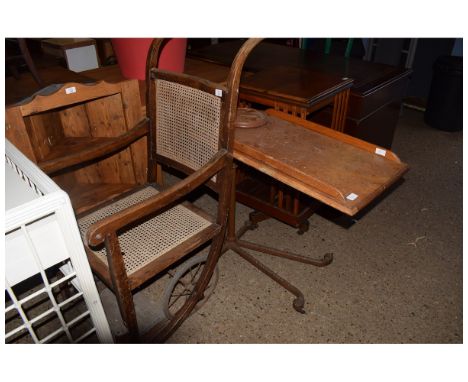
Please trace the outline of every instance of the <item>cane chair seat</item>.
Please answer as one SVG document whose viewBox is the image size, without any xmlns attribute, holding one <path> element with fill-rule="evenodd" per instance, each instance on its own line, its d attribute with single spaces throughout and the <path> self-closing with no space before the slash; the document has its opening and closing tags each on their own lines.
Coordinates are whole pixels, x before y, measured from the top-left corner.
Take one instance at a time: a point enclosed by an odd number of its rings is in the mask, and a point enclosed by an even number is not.
<svg viewBox="0 0 468 382">
<path fill-rule="evenodd" d="M 216 231 L 216 225 L 203 216 L 182 204 L 178 204 L 156 216 L 117 234 L 122 251 L 126 271 L 129 278 L 134 274 L 156 260 L 161 258 L 175 248 L 191 239 L 205 230 L 211 230 Z M 92 224 L 134 205 L 159 193 L 154 186 L 147 186 L 134 192 L 79 219 L 78 224 L 83 237 Z M 108 265 L 105 247 L 103 245 L 97 248 L 87 248 L 106 268 Z"/>
</svg>

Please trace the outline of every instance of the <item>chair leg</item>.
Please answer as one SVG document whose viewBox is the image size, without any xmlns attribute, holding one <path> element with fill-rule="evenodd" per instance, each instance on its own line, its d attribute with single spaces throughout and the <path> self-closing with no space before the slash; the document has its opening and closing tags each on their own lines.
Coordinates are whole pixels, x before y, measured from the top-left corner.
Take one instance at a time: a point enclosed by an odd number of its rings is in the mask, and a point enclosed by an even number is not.
<svg viewBox="0 0 468 382">
<path fill-rule="evenodd" d="M 19 38 L 18 41 L 21 52 L 30 72 L 31 72 L 34 79 L 39 86 L 43 88 L 44 84 L 39 74 L 30 54 L 27 45 L 26 40 L 23 38 Z"/>
<path fill-rule="evenodd" d="M 105 242 L 110 273 L 120 312 L 124 322 L 129 332 L 130 342 L 138 342 L 139 333 L 135 309 L 133 301 L 133 297 L 131 291 L 128 286 L 128 281 L 124 263 L 117 237 L 115 233 L 111 233 L 106 236 Z"/>
<path fill-rule="evenodd" d="M 160 186 L 164 186 L 165 184 L 163 169 L 161 165 L 159 164 L 157 164 L 156 175 L 156 183 Z"/>
<path fill-rule="evenodd" d="M 235 180 L 235 170 L 232 166 L 232 158 L 231 163 L 217 176 L 221 177 L 219 181 L 223 186 L 219 193 L 220 197 L 218 207 L 218 219 L 217 223 L 222 227 L 221 231 L 213 238 L 209 253 L 203 270 L 195 286 L 194 291 L 181 308 L 169 322 L 161 322 L 157 324 L 152 328 L 143 336 L 142 340 L 147 343 L 161 343 L 166 341 L 180 326 L 191 313 L 199 301 L 203 298 L 203 294 L 210 281 L 216 266 L 220 257 L 223 252 L 227 227 L 230 213 L 229 208 L 232 192 L 235 200 L 235 182 L 223 182 L 223 178 L 231 179 Z M 231 187 L 228 183 L 232 183 Z"/>
</svg>

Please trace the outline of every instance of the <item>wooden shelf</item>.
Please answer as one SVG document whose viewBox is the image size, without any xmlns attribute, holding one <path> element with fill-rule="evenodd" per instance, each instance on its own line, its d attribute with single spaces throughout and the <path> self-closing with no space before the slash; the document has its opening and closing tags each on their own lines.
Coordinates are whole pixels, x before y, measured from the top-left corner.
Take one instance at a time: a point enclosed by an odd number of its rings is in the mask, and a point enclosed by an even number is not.
<svg viewBox="0 0 468 382">
<path fill-rule="evenodd" d="M 143 137 L 147 132 L 147 124 L 143 122 L 121 136 L 109 138 L 95 137 L 82 137 L 64 138 L 57 144 L 52 147 L 50 152 L 38 163 L 42 170 L 49 174 L 66 168 L 102 157 L 102 156 L 111 154 L 121 149 L 137 139 Z"/>
<path fill-rule="evenodd" d="M 57 170 L 61 168 L 54 168 L 58 165 L 54 164 L 57 160 L 68 162 L 70 161 L 69 157 L 80 154 L 84 151 L 95 151 L 95 149 L 106 145 L 113 141 L 115 138 L 104 138 L 82 137 L 75 137 L 71 138 L 65 138 L 59 143 L 51 147 L 51 151 L 37 164 L 46 172 L 51 173 L 50 168 Z M 81 158 L 77 163 L 82 162 Z M 62 167 L 63 167 L 63 164 L 58 166 Z"/>
</svg>

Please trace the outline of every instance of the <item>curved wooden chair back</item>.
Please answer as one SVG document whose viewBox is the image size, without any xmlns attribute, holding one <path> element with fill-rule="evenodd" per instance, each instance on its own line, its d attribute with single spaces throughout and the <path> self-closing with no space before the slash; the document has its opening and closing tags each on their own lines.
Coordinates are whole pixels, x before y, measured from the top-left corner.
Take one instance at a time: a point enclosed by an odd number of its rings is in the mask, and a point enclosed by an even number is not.
<svg viewBox="0 0 468 382">
<path fill-rule="evenodd" d="M 150 134 L 149 150 L 150 167 L 155 168 L 155 162 L 167 165 L 188 174 L 202 167 L 215 154 L 223 148 L 232 154 L 233 136 L 233 124 L 236 114 L 238 99 L 238 91 L 243 64 L 250 52 L 262 39 L 249 39 L 242 47 L 233 61 L 226 86 L 197 77 L 158 69 L 158 60 L 164 44 L 164 39 L 155 39 L 152 45 L 148 56 L 147 71 L 147 114 L 150 121 Z"/>
</svg>

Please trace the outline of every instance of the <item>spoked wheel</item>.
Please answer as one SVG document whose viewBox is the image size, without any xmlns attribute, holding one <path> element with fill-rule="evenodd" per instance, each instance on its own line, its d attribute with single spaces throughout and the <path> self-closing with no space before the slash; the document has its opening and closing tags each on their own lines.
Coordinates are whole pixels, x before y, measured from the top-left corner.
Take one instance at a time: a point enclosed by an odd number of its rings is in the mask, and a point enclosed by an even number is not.
<svg viewBox="0 0 468 382">
<path fill-rule="evenodd" d="M 169 320 L 172 319 L 175 314 L 184 304 L 190 297 L 194 291 L 195 286 L 198 280 L 201 275 L 207 259 L 207 255 L 202 256 L 196 256 L 183 263 L 174 275 L 164 290 L 162 298 L 162 306 L 165 317 Z M 203 298 L 199 301 L 191 313 L 195 312 L 203 306 L 214 291 L 219 278 L 218 268 L 216 265 L 211 279 L 205 289 Z"/>
</svg>

